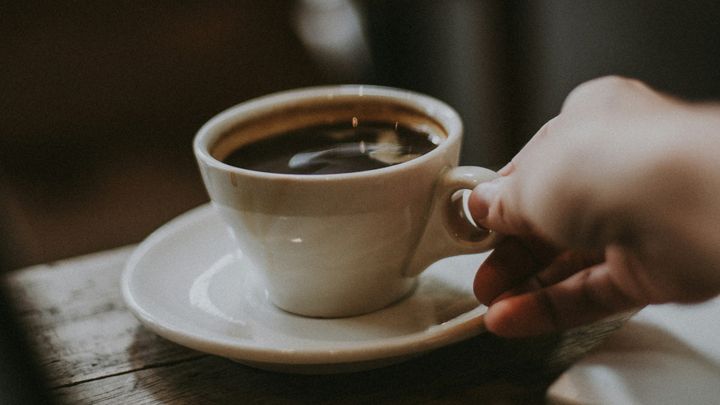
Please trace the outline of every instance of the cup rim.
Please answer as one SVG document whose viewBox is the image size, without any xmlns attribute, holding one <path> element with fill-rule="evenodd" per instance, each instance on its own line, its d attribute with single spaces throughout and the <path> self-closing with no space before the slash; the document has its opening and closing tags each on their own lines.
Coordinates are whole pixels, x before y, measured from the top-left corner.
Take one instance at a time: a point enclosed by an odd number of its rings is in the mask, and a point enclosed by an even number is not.
<svg viewBox="0 0 720 405">
<path fill-rule="evenodd" d="M 385 86 L 348 84 L 344 85 L 315 86 L 277 92 L 242 102 L 223 111 L 213 117 L 198 130 L 193 141 L 193 148 L 196 158 L 204 164 L 219 170 L 235 174 L 273 180 L 314 181 L 320 180 L 325 181 L 373 177 L 381 174 L 409 170 L 442 154 L 456 142 L 460 142 L 463 130 L 463 124 L 457 111 L 446 103 L 430 96 L 413 91 Z M 242 168 L 227 164 L 212 156 L 210 149 L 225 132 L 243 120 L 268 113 L 276 108 L 314 100 L 328 100 L 341 97 L 370 97 L 380 100 L 384 99 L 415 109 L 418 113 L 426 115 L 434 120 L 442 126 L 447 136 L 436 148 L 418 157 L 405 162 L 381 168 L 355 172 L 324 174 L 298 174 L 265 172 Z"/>
</svg>

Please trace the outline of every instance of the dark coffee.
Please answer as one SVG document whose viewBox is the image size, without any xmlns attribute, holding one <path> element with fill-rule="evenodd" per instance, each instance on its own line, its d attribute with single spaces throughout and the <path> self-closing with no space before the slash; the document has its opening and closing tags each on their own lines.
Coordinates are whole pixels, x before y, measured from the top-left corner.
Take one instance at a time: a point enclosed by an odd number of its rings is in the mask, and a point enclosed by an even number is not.
<svg viewBox="0 0 720 405">
<path fill-rule="evenodd" d="M 364 171 L 387 167 L 407 161 L 433 150 L 442 140 L 441 136 L 398 124 L 383 122 L 365 122 L 359 123 L 354 119 L 348 123 L 312 126 L 277 134 L 242 146 L 229 154 L 223 161 L 228 164 L 238 167 L 262 172 L 293 174 L 331 174 Z"/>
</svg>

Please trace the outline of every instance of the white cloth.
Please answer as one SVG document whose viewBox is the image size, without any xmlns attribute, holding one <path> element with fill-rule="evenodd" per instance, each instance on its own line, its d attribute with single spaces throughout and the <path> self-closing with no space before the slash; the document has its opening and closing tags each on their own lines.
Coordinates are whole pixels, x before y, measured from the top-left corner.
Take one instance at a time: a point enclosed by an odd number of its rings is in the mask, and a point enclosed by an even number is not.
<svg viewBox="0 0 720 405">
<path fill-rule="evenodd" d="M 720 404 L 720 297 L 704 303 L 695 305 L 678 305 L 672 304 L 647 307 L 634 316 L 631 320 L 605 342 L 568 370 L 548 389 L 549 403 L 575 404 Z"/>
</svg>

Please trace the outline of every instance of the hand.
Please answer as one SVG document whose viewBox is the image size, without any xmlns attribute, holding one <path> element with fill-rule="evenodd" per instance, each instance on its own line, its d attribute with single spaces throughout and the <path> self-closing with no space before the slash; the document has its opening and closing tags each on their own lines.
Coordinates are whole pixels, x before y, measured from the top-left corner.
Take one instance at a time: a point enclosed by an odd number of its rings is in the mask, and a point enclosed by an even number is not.
<svg viewBox="0 0 720 405">
<path fill-rule="evenodd" d="M 469 207 L 476 223 L 507 235 L 477 272 L 474 284 L 475 296 L 489 307 L 485 320 L 489 330 L 502 336 L 517 337 L 557 331 L 598 320 L 613 314 L 655 303 L 700 301 L 720 293 L 720 110 L 717 106 L 686 103 L 661 94 L 636 81 L 614 77 L 595 80 L 581 85 L 568 96 L 559 115 L 547 123 L 500 173 L 500 179 L 479 185 L 471 194 Z"/>
</svg>

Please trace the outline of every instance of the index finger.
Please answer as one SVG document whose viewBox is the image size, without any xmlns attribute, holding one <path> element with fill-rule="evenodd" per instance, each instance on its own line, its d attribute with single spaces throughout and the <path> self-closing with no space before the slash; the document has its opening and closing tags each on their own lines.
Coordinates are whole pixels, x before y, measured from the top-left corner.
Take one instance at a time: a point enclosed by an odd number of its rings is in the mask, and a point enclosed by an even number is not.
<svg viewBox="0 0 720 405">
<path fill-rule="evenodd" d="M 522 188 L 518 183 L 527 180 L 522 177 L 527 175 L 516 173 L 526 165 L 526 156 L 532 153 L 537 153 L 538 144 L 547 138 L 548 128 L 556 118 L 546 123 L 507 165 L 498 171 L 499 177 L 491 181 L 479 184 L 470 195 L 468 207 L 475 223 L 485 228 L 511 235 L 531 234 L 535 231 L 527 220 L 526 215 L 520 201 Z"/>
</svg>

